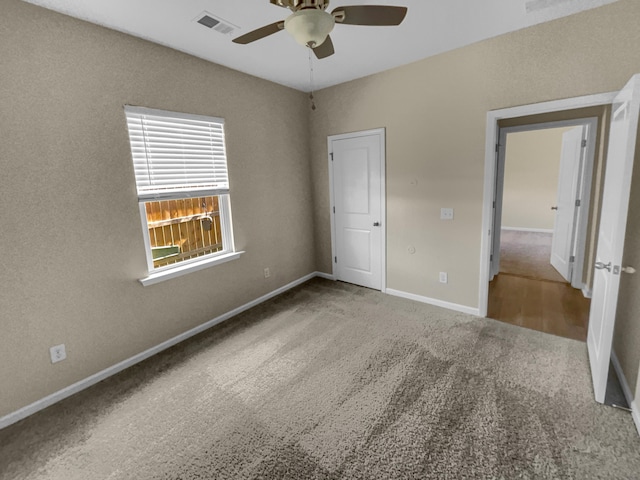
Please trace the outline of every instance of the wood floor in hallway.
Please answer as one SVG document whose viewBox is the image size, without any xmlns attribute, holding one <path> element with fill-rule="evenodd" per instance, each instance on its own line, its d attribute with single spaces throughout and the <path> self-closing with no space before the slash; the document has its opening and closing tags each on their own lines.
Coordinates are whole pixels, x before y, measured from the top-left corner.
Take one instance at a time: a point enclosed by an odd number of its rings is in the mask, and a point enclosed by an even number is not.
<svg viewBox="0 0 640 480">
<path fill-rule="evenodd" d="M 488 317 L 515 325 L 581 341 L 586 341 L 590 304 L 590 300 L 584 297 L 581 291 L 573 288 L 567 283 L 553 281 L 532 279 L 500 272 L 490 283 L 489 296 Z"/>
</svg>

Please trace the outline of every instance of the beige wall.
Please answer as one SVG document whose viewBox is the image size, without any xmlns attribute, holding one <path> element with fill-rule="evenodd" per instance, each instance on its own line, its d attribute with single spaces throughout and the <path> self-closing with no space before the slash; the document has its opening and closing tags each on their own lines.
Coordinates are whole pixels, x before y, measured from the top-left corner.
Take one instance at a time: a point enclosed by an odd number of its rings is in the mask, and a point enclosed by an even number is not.
<svg viewBox="0 0 640 480">
<path fill-rule="evenodd" d="M 478 306 L 478 291 L 486 119 L 486 111 L 519 105 L 616 90 L 622 87 L 633 74 L 640 70 L 640 30 L 636 25 L 640 4 L 631 0 L 622 0 L 611 5 L 495 38 L 389 71 L 320 91 L 316 96 L 318 109 L 312 116 L 313 177 L 318 241 L 318 266 L 322 271 L 331 272 L 331 256 L 326 139 L 328 135 L 379 127 L 387 128 L 387 286 L 392 288 L 473 307 Z M 439 221 L 439 209 L 444 206 L 455 207 L 454 222 Z M 438 284 L 438 271 L 449 271 L 449 284 Z M 418 249 L 415 255 L 408 255 L 406 246 L 412 244 Z"/>
<path fill-rule="evenodd" d="M 153 44 L 15 0 L 2 0 L 0 23 L 0 163 L 1 176 L 0 201 L 2 287 L 0 291 L 0 417 L 314 271 L 315 267 L 309 161 L 308 104 L 304 94 Z M 247 252 L 240 259 L 145 288 L 136 281 L 145 275 L 146 261 L 132 165 L 122 105 L 130 104 L 226 118 L 232 211 L 237 248 Z M 69 359 L 56 365 L 50 364 L 48 348 L 65 342 Z M 263 267 L 271 267 L 271 278 L 264 280 Z"/>
<path fill-rule="evenodd" d="M 320 91 L 316 95 L 318 109 L 311 117 L 313 176 L 318 268 L 331 273 L 331 252 L 326 136 L 384 126 L 387 133 L 387 287 L 394 289 L 477 308 L 482 212 L 486 111 L 545 101 L 618 90 L 640 69 L 640 28 L 640 1 L 622 0 L 614 4 L 495 38 L 389 71 Z M 455 221 L 439 221 L 439 209 L 444 206 L 455 208 Z M 449 284 L 438 284 L 438 271 L 449 272 Z M 408 255 L 407 245 L 416 245 L 416 255 Z M 635 199 L 630 212 L 640 209 L 640 199 Z M 638 322 L 640 312 L 634 308 L 632 322 Z M 630 343 L 640 345 L 638 334 Z"/>
<path fill-rule="evenodd" d="M 493 109 L 619 89 L 640 67 L 639 2 L 629 0 L 490 40 L 377 75 L 318 92 L 318 110 L 310 115 L 305 95 L 195 58 L 14 0 L 4 0 L 0 20 L 0 114 L 2 186 L 0 196 L 2 263 L 0 359 L 0 417 L 317 269 L 331 273 L 331 260 L 326 135 L 379 127 L 387 127 L 388 287 L 465 305 L 477 306 L 486 111 Z M 136 280 L 145 274 L 144 248 L 122 107 L 125 103 L 224 117 L 226 121 L 234 223 L 237 247 L 248 251 L 241 259 L 143 289 Z M 626 321 L 619 320 L 616 341 L 625 336 L 629 346 L 618 353 L 629 377 L 637 363 L 639 305 L 621 306 Z M 52 367 L 48 357 L 48 347 L 65 342 L 69 359 Z M 455 221 L 442 223 L 437 219 L 442 206 L 456 208 Z M 438 284 L 438 271 L 449 271 L 449 285 Z M 416 245 L 416 256 L 408 257 L 405 246 Z M 265 281 L 261 269 L 271 267 L 272 277 Z M 631 213 L 640 208 L 640 198 L 634 196 Z M 638 288 L 627 284 L 624 299 Z"/>
<path fill-rule="evenodd" d="M 502 215 L 502 227 L 553 230 L 556 213 L 550 208 L 557 203 L 558 178 L 563 134 L 575 127 L 557 128 L 508 133 L 506 137 L 505 164 Z"/>
</svg>

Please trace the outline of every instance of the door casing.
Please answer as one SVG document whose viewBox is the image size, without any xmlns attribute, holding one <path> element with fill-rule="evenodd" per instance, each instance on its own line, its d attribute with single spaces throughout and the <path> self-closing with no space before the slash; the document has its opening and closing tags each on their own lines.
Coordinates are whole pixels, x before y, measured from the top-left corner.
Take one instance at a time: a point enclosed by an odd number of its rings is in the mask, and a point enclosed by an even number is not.
<svg viewBox="0 0 640 480">
<path fill-rule="evenodd" d="M 498 124 L 500 120 L 576 109 L 589 107 L 611 105 L 618 92 L 604 93 L 521 106 L 491 111 L 487 112 L 485 151 L 484 187 L 481 235 L 481 243 L 478 308 L 480 316 L 487 317 L 488 304 L 490 269 L 490 258 L 492 250 L 493 236 L 493 206 L 495 190 L 496 172 L 496 160 L 498 153 L 495 145 L 499 145 L 499 135 L 500 129 Z"/>
<path fill-rule="evenodd" d="M 575 234 L 575 239 L 573 247 L 575 254 L 575 259 L 571 284 L 574 288 L 583 289 L 582 281 L 589 211 L 590 207 L 590 195 L 595 154 L 598 123 L 598 117 L 588 117 L 584 118 L 500 128 L 498 132 L 498 147 L 497 164 L 494 171 L 496 176 L 494 197 L 495 205 L 495 214 L 491 248 L 492 258 L 489 279 L 498 273 L 500 261 L 500 232 L 502 204 L 502 193 L 504 185 L 504 168 L 506 156 L 506 138 L 508 134 L 520 132 L 576 126 L 587 126 L 588 132 L 587 143 L 584 154 L 578 187 L 580 192 L 581 205 L 574 228 Z"/>
</svg>

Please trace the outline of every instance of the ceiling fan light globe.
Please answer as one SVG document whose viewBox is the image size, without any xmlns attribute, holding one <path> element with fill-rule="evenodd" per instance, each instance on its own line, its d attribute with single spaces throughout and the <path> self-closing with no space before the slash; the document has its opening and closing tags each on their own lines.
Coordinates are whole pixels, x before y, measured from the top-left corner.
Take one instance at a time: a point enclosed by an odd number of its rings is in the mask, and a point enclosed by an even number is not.
<svg viewBox="0 0 640 480">
<path fill-rule="evenodd" d="M 296 12 L 289 16 L 285 21 L 285 30 L 291 34 L 298 44 L 305 46 L 311 46 L 314 48 L 320 46 L 326 39 L 335 26 L 335 20 L 332 15 L 322 10 L 314 9 L 304 9 Z"/>
</svg>

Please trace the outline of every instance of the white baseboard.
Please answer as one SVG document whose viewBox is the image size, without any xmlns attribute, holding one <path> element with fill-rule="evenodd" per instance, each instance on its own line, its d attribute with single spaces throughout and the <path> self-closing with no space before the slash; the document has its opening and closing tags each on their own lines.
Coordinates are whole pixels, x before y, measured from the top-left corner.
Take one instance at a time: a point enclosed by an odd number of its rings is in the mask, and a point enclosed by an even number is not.
<svg viewBox="0 0 640 480">
<path fill-rule="evenodd" d="M 416 301 L 452 310 L 477 316 L 479 316 L 479 309 L 431 298 L 409 293 L 387 288 L 386 293 L 391 295 Z"/>
<path fill-rule="evenodd" d="M 322 272 L 316 272 L 316 276 L 322 278 L 329 280 L 336 281 L 336 279 L 335 275 Z"/>
<path fill-rule="evenodd" d="M 185 332 L 99 372 L 62 389 L 18 410 L 8 414 L 0 418 L 0 430 L 54 404 L 134 365 L 160 352 L 196 335 L 241 313 L 315 277 L 328 278 L 326 273 L 313 272 L 254 300 L 217 317 L 203 324 Z"/>
<path fill-rule="evenodd" d="M 587 285 L 583 285 L 582 289 L 582 293 L 585 298 L 589 298 L 589 300 L 592 296 L 592 291 Z"/>
<path fill-rule="evenodd" d="M 633 419 L 637 430 L 640 437 L 640 407 L 637 401 L 634 400 L 630 405 L 631 406 L 632 414 Z"/>
<path fill-rule="evenodd" d="M 611 359 L 621 384 L 624 395 L 631 409 L 632 417 L 639 435 L 640 435 L 640 410 L 638 407 L 638 403 L 634 400 L 634 396 L 631 390 L 618 359 L 616 353 L 612 349 Z"/>
<path fill-rule="evenodd" d="M 540 233 L 552 233 L 555 231 L 552 229 L 540 229 L 536 228 L 518 227 L 508 227 L 502 226 L 500 230 L 515 231 L 527 232 Z"/>
</svg>

